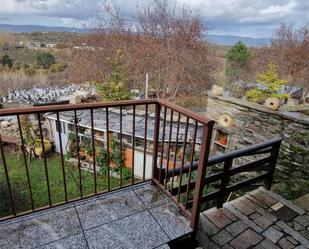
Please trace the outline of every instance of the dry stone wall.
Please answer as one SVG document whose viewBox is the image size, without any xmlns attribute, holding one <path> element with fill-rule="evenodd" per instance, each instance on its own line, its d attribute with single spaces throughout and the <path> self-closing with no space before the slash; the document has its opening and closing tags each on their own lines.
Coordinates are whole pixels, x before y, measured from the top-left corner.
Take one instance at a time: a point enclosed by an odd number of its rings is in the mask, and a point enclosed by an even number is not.
<svg viewBox="0 0 309 249">
<path fill-rule="evenodd" d="M 209 96 L 206 115 L 216 120 L 223 114 L 229 114 L 233 119 L 233 126 L 226 130 L 230 133 L 228 151 L 232 151 L 247 146 L 262 142 L 272 138 L 279 137 L 283 138 L 283 142 L 281 147 L 280 154 L 276 171 L 276 183 L 274 189 L 279 191 L 282 195 L 290 199 L 293 199 L 309 192 L 309 116 L 303 114 L 277 111 L 270 111 L 263 106 L 238 99 L 227 97 L 219 97 Z"/>
</svg>

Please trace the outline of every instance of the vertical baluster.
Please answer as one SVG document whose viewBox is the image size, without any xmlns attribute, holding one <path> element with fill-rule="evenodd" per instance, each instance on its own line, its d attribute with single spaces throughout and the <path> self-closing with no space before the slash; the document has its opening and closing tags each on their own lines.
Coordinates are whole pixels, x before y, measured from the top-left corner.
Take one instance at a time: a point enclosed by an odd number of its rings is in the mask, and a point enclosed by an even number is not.
<svg viewBox="0 0 309 249">
<path fill-rule="evenodd" d="M 108 191 L 110 191 L 110 162 L 109 140 L 109 120 L 108 107 L 106 107 L 106 139 L 107 155 L 107 174 L 108 180 L 107 178 L 108 184 Z"/>
<path fill-rule="evenodd" d="M 132 127 L 132 176 L 131 183 L 134 184 L 134 174 L 135 158 L 135 119 L 136 107 L 137 106 L 133 105 L 133 110 Z"/>
<path fill-rule="evenodd" d="M 0 148 L 2 160 L 5 175 L 8 189 L 10 198 L 10 202 L 13 215 L 16 216 L 16 209 L 14 203 L 12 192 L 9 176 L 6 162 L 4 153 L 2 141 L 1 134 L 0 135 Z"/>
<path fill-rule="evenodd" d="M 178 191 L 177 201 L 179 202 L 180 200 L 180 194 L 182 182 L 183 170 L 185 161 L 186 151 L 186 147 L 188 131 L 189 122 L 189 118 L 187 116 L 186 121 L 186 125 L 184 139 L 184 145 L 183 149 L 182 162 L 181 166 L 179 182 Z"/>
<path fill-rule="evenodd" d="M 59 137 L 59 141 L 61 157 L 62 174 L 63 176 L 64 187 L 65 201 L 68 202 L 67 192 L 66 179 L 65 173 L 64 158 L 62 144 L 61 131 L 60 133 L 61 129 L 61 125 L 59 116 L 59 112 L 56 113 L 57 119 L 58 133 Z"/>
<path fill-rule="evenodd" d="M 92 144 L 93 161 L 93 166 L 94 176 L 93 174 L 94 180 L 94 190 L 95 196 L 97 193 L 97 185 L 96 172 L 97 174 L 96 169 L 96 156 L 95 145 L 94 128 L 94 123 L 93 110 L 91 107 L 90 111 L 91 117 L 91 128 Z"/>
<path fill-rule="evenodd" d="M 122 106 L 120 106 L 120 152 L 121 158 L 123 158 L 122 153 L 123 155 L 123 146 L 122 142 L 123 144 L 122 129 Z M 122 179 L 123 175 L 122 177 L 122 171 L 124 162 L 121 159 L 120 170 L 120 188 L 122 188 L 123 183 Z"/>
<path fill-rule="evenodd" d="M 190 163 L 189 174 L 187 184 L 186 195 L 186 199 L 185 208 L 187 209 L 189 193 L 190 189 L 191 182 L 192 170 L 194 159 L 195 150 L 196 140 L 197 130 L 198 126 L 198 122 L 196 120 L 195 125 L 192 144 L 192 149 L 191 154 L 192 152 Z"/>
<path fill-rule="evenodd" d="M 173 112 L 174 112 L 172 108 L 171 111 L 170 120 L 169 133 L 168 148 L 167 163 L 165 175 L 165 185 L 164 183 L 165 190 L 167 187 L 167 179 L 169 168 L 170 157 L 171 143 L 172 134 L 173 118 Z"/>
<path fill-rule="evenodd" d="M 159 103 L 156 103 L 155 106 L 155 116 L 154 125 L 153 144 L 153 150 L 152 157 L 153 155 L 152 168 L 153 171 L 152 174 L 153 179 L 157 179 L 158 168 L 157 167 L 158 148 L 158 144 L 160 125 L 160 113 L 161 107 Z"/>
<path fill-rule="evenodd" d="M 162 177 L 162 169 L 163 163 L 164 147 L 165 134 L 166 122 L 167 108 L 165 105 L 164 115 L 163 126 L 163 130 L 161 146 L 161 153 L 160 166 L 159 177 L 159 181 L 162 185 L 164 180 L 165 179 L 161 179 Z M 166 173 L 166 170 L 165 171 Z"/>
<path fill-rule="evenodd" d="M 27 159 L 26 155 L 24 142 L 22 129 L 20 120 L 20 116 L 18 115 L 17 114 L 17 119 L 18 123 L 19 131 L 21 142 L 21 147 L 23 155 L 24 162 L 27 179 L 27 181 L 29 192 L 30 198 L 32 210 L 34 211 L 34 205 L 32 191 L 31 183 L 30 178 L 29 172 Z"/>
<path fill-rule="evenodd" d="M 44 163 L 45 171 L 46 181 L 47 185 L 48 195 L 49 206 L 52 206 L 51 197 L 49 181 L 48 171 L 46 157 L 44 141 L 42 127 L 40 113 L 37 114 L 39 129 L 40 134 L 41 140 L 40 138 L 41 142 L 42 150 Z"/>
<path fill-rule="evenodd" d="M 143 181 L 145 181 L 146 165 L 147 142 L 147 132 L 148 126 L 147 128 L 148 112 L 148 104 L 146 104 L 145 109 L 145 116 L 144 137 L 144 147 L 143 154 L 144 152 L 143 157 Z"/>
<path fill-rule="evenodd" d="M 80 155 L 79 139 L 78 130 L 78 123 L 77 112 L 78 111 L 74 110 L 74 114 L 75 130 L 76 142 L 76 146 L 78 161 L 79 178 L 79 183 L 80 195 L 81 199 L 83 197 L 83 193 L 82 178 L 81 170 Z"/>
<path fill-rule="evenodd" d="M 175 151 L 173 166 L 172 179 L 171 189 L 173 192 L 174 179 L 175 175 L 176 161 L 177 157 L 178 145 L 179 127 L 180 129 L 180 118 L 181 116 L 179 112 L 178 114 L 177 127 L 176 136 Z"/>
</svg>

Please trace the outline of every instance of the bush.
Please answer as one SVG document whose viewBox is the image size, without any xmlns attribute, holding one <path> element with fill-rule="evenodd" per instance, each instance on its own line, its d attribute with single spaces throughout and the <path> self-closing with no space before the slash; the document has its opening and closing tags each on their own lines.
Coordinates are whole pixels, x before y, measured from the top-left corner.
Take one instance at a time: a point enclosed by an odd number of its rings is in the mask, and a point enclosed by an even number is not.
<svg viewBox="0 0 309 249">
<path fill-rule="evenodd" d="M 132 99 L 133 96 L 129 91 L 126 86 L 123 82 L 118 83 L 111 81 L 112 82 L 101 83 L 97 85 L 97 90 L 98 88 L 99 93 L 105 101 L 113 101 L 128 100 Z"/>
<path fill-rule="evenodd" d="M 122 176 L 123 180 L 127 180 L 131 178 L 132 176 L 132 174 L 131 169 L 125 167 L 123 168 L 122 169 Z"/>
<path fill-rule="evenodd" d="M 48 69 L 52 66 L 51 65 L 55 64 L 55 62 L 56 62 L 54 57 L 51 53 L 47 52 L 39 52 L 37 55 L 36 60 L 38 65 L 44 68 L 44 69 Z"/>
<path fill-rule="evenodd" d="M 64 71 L 67 67 L 67 64 L 63 63 L 57 63 L 52 65 L 51 64 L 50 71 L 51 73 L 55 73 Z"/>
<path fill-rule="evenodd" d="M 13 62 L 11 58 L 7 55 L 5 55 L 1 57 L 0 60 L 0 64 L 3 64 L 1 65 L 6 66 L 10 68 L 13 66 Z"/>
<path fill-rule="evenodd" d="M 277 93 L 286 82 L 285 80 L 279 79 L 278 72 L 278 68 L 275 64 L 271 63 L 270 63 L 267 70 L 259 74 L 258 77 L 257 82 L 265 86 L 266 88 L 265 90 L 261 89 L 252 89 L 246 92 L 246 97 L 250 100 L 256 102 L 263 102 L 266 98 L 271 97 L 275 97 L 281 100 L 283 99 L 287 99 L 289 96 L 289 94 L 283 94 Z"/>
<path fill-rule="evenodd" d="M 31 67 L 27 66 L 29 67 L 24 67 L 23 70 L 23 72 L 26 74 L 24 75 L 31 76 L 35 75 L 37 71 L 36 70 L 35 68 Z"/>
</svg>

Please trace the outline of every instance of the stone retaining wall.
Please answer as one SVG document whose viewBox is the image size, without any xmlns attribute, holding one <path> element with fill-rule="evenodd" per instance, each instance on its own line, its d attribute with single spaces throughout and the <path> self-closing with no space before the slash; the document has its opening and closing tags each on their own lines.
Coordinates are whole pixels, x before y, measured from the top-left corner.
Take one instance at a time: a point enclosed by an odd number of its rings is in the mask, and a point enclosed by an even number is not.
<svg viewBox="0 0 309 249">
<path fill-rule="evenodd" d="M 288 198 L 293 199 L 309 192 L 309 117 L 303 114 L 275 111 L 270 111 L 263 106 L 238 99 L 227 97 L 217 97 L 209 96 L 206 115 L 216 120 L 223 114 L 229 114 L 233 119 L 234 123 L 232 127 L 226 130 L 230 133 L 228 151 L 232 151 L 247 146 L 262 142 L 275 137 L 282 137 L 283 141 L 280 152 L 280 156 L 276 170 L 276 180 L 281 182 L 276 184 L 274 188 L 284 196 Z"/>
</svg>

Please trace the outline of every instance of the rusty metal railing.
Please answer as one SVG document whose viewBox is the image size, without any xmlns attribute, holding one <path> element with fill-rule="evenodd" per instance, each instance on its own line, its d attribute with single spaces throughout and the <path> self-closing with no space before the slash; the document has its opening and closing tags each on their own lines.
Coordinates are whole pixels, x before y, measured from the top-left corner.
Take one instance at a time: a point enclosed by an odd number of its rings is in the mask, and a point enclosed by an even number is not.
<svg viewBox="0 0 309 249">
<path fill-rule="evenodd" d="M 191 220 L 191 225 L 194 229 L 197 223 L 203 189 L 202 184 L 208 159 L 213 121 L 164 100 L 156 99 L 149 100 L 123 101 L 108 103 L 97 103 L 69 105 L 56 105 L 17 109 L 8 109 L 0 110 L 0 117 L 13 119 L 18 127 L 15 134 L 9 136 L 2 130 L 0 138 L 1 165 L 0 172 L 0 181 L 5 182 L 8 194 L 8 201 L 11 210 L 4 214 L 0 214 L 1 220 L 5 220 L 87 198 L 144 182 L 150 181 L 171 197 L 175 203 L 180 207 Z M 170 190 L 176 187 L 180 190 L 184 184 L 190 186 L 193 171 L 189 171 L 190 176 L 184 179 L 185 175 L 183 171 L 189 161 L 192 166 L 198 159 L 197 174 L 194 178 L 198 183 L 195 189 L 193 205 L 189 212 L 181 203 L 182 195 L 174 196 Z M 11 169 L 15 164 L 22 165 L 17 170 L 25 173 L 26 184 L 22 187 L 30 204 L 27 208 L 19 208 L 23 204 L 18 200 L 14 191 L 16 180 Z M 37 181 L 43 181 L 44 194 L 46 201 L 42 203 L 38 200 L 38 195 Z M 15 143 L 20 150 L 11 156 L 5 145 L 9 143 Z M 61 200 L 56 198 L 54 178 L 56 169 L 57 183 L 61 185 Z M 40 179 L 36 178 L 32 168 L 32 163 L 40 163 Z M 46 141 L 52 141 L 56 151 L 57 155 L 48 155 L 49 145 Z M 83 149 L 86 133 L 90 141 L 87 145 L 91 151 L 89 155 Z M 28 141 L 29 126 L 36 135 L 36 141 Z M 169 170 L 180 171 L 179 175 L 174 174 L 170 180 L 164 173 Z M 41 152 L 40 159 L 32 159 L 38 148 Z M 72 194 L 72 177 L 74 181 L 75 194 Z M 68 152 L 68 147 L 74 147 L 74 153 Z M 21 154 L 23 161 L 16 161 Z M 124 174 L 128 175 L 130 170 L 130 178 L 125 178 Z M 90 178 L 85 178 L 85 173 L 90 174 Z M 119 154 L 116 160 L 115 150 Z M 38 129 L 33 128 L 35 122 Z M 105 185 L 101 187 L 103 179 Z M 85 163 L 90 166 L 85 168 Z"/>
</svg>

